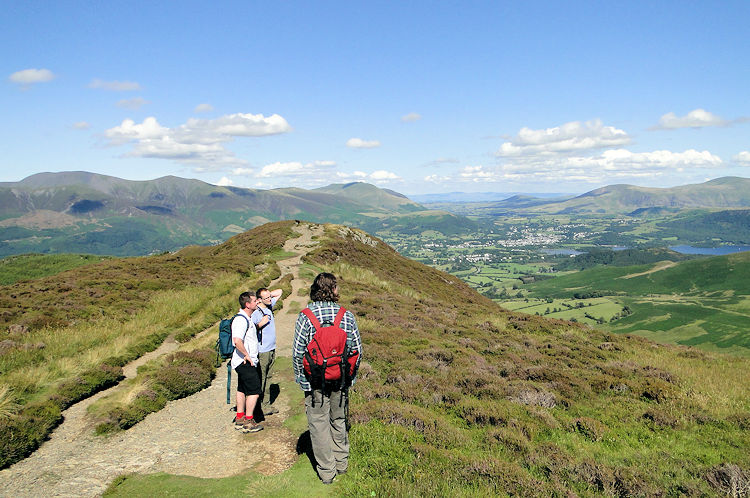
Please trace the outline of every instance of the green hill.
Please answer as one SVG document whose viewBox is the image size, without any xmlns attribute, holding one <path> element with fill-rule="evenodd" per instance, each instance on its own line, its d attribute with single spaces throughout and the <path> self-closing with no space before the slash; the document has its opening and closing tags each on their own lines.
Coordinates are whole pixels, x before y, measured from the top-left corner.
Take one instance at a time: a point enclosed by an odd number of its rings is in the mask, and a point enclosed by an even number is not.
<svg viewBox="0 0 750 498">
<path fill-rule="evenodd" d="M 112 492 L 120 496 L 200 493 L 208 495 L 262 488 L 270 494 L 389 496 L 594 496 L 719 495 L 733 482 L 746 487 L 750 461 L 750 361 L 683 347 L 659 345 L 638 337 L 613 334 L 567 322 L 505 311 L 450 275 L 402 257 L 378 239 L 354 229 L 328 224 L 317 246 L 304 256 L 306 278 L 324 269 L 338 275 L 343 305 L 355 312 L 362 333 L 364 361 L 351 398 L 351 455 L 349 472 L 327 489 L 319 489 L 304 452 L 298 465 L 280 474 L 261 476 L 256 472 L 216 480 L 161 474 L 120 478 Z M 60 408 L 118 381 L 118 366 L 150 349 L 174 331 L 189 345 L 194 334 L 231 309 L 236 291 L 279 276 L 280 247 L 295 234 L 293 221 L 260 226 L 215 247 L 189 247 L 175 254 L 107 261 L 30 282 L 2 287 L 4 325 L 0 333 L 15 343 L 0 356 L 0 380 L 13 394 L 0 421 L 4 466 L 29 452 L 59 420 Z M 747 289 L 745 261 L 703 261 L 706 266 L 672 276 L 652 276 L 655 288 L 699 285 L 721 292 L 717 271 L 742 293 Z M 178 398 L 206 384 L 179 380 L 181 375 L 197 375 L 208 339 L 195 344 L 190 368 L 185 366 L 186 358 L 153 374 L 149 396 L 129 396 L 135 403 L 158 396 L 162 385 L 180 386 Z M 52 323 L 32 320 L 37 309 L 52 310 Z M 30 332 L 10 336 L 7 325 L 26 324 Z M 305 419 L 299 402 L 297 415 L 288 421 L 293 428 Z M 647 285 L 633 276 L 626 285 Z M 48 344 L 44 350 L 33 349 L 40 341 Z M 71 296 L 67 305 L 57 296 Z"/>
<path fill-rule="evenodd" d="M 344 184 L 333 184 L 323 187 L 314 190 L 345 197 L 367 205 L 385 207 L 393 211 L 407 212 L 425 210 L 421 205 L 412 201 L 402 194 L 388 189 L 382 189 L 363 182 L 355 182 Z"/>
<path fill-rule="evenodd" d="M 648 265 L 621 267 L 597 267 L 543 281 L 526 286 L 530 297 L 572 298 L 576 295 L 601 295 L 631 308 L 632 314 L 608 324 L 607 328 L 615 332 L 639 334 L 657 341 L 699 346 L 705 349 L 730 350 L 750 357 L 750 331 L 747 326 L 750 320 L 750 251 L 736 254 L 678 262 L 665 261 Z"/>
<path fill-rule="evenodd" d="M 426 210 L 422 211 L 371 219 L 360 226 L 366 230 L 374 233 L 395 235 L 404 234 L 418 234 L 428 230 L 440 231 L 444 236 L 450 236 L 469 233 L 477 228 L 477 223 L 462 216 L 440 210 Z"/>
<path fill-rule="evenodd" d="M 561 201 L 521 197 L 490 204 L 484 207 L 485 212 L 516 210 L 531 212 L 555 214 L 624 214 L 634 212 L 638 213 L 649 208 L 661 208 L 673 210 L 702 208 L 717 209 L 750 207 L 750 179 L 739 177 L 723 177 L 700 184 L 679 186 L 670 188 L 652 188 L 621 184 L 602 187 L 583 194 L 574 198 Z"/>
</svg>

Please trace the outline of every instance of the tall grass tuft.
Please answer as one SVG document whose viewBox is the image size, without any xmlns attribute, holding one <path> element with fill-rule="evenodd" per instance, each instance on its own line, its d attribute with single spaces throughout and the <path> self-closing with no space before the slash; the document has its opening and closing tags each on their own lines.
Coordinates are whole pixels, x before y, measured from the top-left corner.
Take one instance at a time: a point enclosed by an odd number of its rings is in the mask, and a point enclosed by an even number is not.
<svg viewBox="0 0 750 498">
<path fill-rule="evenodd" d="M 16 396 L 10 386 L 6 385 L 0 385 L 0 419 L 7 418 L 16 413 L 21 406 L 17 402 Z"/>
</svg>

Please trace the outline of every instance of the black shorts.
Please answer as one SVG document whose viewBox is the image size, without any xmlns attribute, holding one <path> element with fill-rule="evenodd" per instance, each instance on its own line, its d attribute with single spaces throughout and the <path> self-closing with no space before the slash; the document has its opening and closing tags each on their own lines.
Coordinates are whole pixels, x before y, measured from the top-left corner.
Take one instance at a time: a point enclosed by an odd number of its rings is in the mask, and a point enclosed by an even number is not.
<svg viewBox="0 0 750 498">
<path fill-rule="evenodd" d="M 246 395 L 261 395 L 261 384 L 259 370 L 257 366 L 252 366 L 249 362 L 238 365 L 235 369 L 238 377 L 238 391 L 243 393 Z"/>
</svg>

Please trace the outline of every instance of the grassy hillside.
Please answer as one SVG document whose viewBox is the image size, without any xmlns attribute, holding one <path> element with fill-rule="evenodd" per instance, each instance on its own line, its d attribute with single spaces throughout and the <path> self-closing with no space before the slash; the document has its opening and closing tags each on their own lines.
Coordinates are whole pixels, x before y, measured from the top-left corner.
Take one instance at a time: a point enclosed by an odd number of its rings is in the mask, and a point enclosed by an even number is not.
<svg viewBox="0 0 750 498">
<path fill-rule="evenodd" d="M 325 269 L 338 275 L 343 305 L 355 312 L 363 338 L 364 363 L 352 395 L 352 451 L 349 472 L 326 490 L 318 490 L 312 470 L 304 461 L 281 475 L 204 479 L 159 475 L 122 478 L 113 492 L 123 496 L 198 493 L 210 495 L 274 494 L 283 490 L 297 496 L 349 495 L 364 496 L 476 496 L 480 495 L 593 496 L 715 495 L 724 492 L 723 479 L 729 475 L 746 476 L 750 468 L 750 361 L 687 348 L 657 345 L 641 338 L 612 334 L 567 322 L 507 312 L 454 277 L 402 257 L 381 241 L 351 228 L 329 225 L 320 245 L 304 258 L 311 274 Z M 218 256 L 226 256 L 228 277 L 204 275 L 203 288 L 210 282 L 228 290 L 237 268 L 230 263 L 232 256 L 246 261 L 245 251 L 257 246 L 272 250 L 289 234 L 287 224 L 272 224 L 234 238 L 209 252 L 194 247 L 190 256 L 206 265 Z M 204 293 L 183 311 L 186 317 L 202 314 L 213 291 Z M 144 259 L 137 265 L 154 269 L 171 262 L 158 256 Z"/>
<path fill-rule="evenodd" d="M 31 453 L 61 420 L 61 411 L 72 404 L 120 381 L 123 365 L 156 348 L 170 335 L 179 340 L 187 340 L 228 313 L 235 305 L 238 292 L 264 284 L 278 276 L 278 268 L 273 262 L 285 240 L 291 235 L 292 221 L 264 226 L 237 236 L 218 247 L 188 247 L 175 254 L 129 259 L 109 259 L 49 276 L 2 286 L 0 296 L 0 444 L 4 449 L 0 462 L 0 469 Z M 199 352 L 188 360 L 211 364 L 212 351 Z M 189 384 L 194 390 L 204 387 L 210 376 L 200 375 L 201 383 L 180 380 L 176 385 Z M 166 397 L 190 394 L 180 387 Z"/>
<path fill-rule="evenodd" d="M 58 255 L 24 254 L 0 259 L 0 285 L 6 285 L 14 283 L 20 280 L 29 280 L 53 275 L 70 269 L 95 263 L 108 258 L 87 254 L 62 254 Z"/>
<path fill-rule="evenodd" d="M 525 286 L 532 298 L 572 299 L 575 294 L 583 295 L 600 294 L 607 299 L 629 307 L 632 314 L 608 324 L 606 328 L 619 333 L 635 333 L 658 341 L 698 346 L 704 349 L 731 351 L 750 357 L 750 331 L 747 326 L 750 321 L 750 252 L 673 263 L 665 262 L 650 265 L 594 268 Z M 591 314 L 599 317 L 599 312 L 591 310 Z M 551 316 L 563 316 L 552 312 Z"/>
</svg>

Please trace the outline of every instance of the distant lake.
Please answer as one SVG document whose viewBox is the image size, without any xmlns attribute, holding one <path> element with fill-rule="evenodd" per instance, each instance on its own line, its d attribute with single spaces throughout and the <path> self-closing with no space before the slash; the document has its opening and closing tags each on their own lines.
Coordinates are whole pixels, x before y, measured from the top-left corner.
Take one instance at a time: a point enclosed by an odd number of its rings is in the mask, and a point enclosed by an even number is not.
<svg viewBox="0 0 750 498">
<path fill-rule="evenodd" d="M 750 246 L 745 245 L 737 246 L 724 246 L 713 248 L 705 248 L 686 245 L 678 245 L 676 246 L 670 246 L 669 249 L 682 254 L 705 255 L 725 255 L 739 252 L 750 251 Z"/>
<path fill-rule="evenodd" d="M 564 249 L 541 249 L 541 252 L 548 255 L 552 255 L 559 256 L 557 255 L 574 256 L 582 254 L 584 253 L 582 252 L 571 249 Z"/>
</svg>

